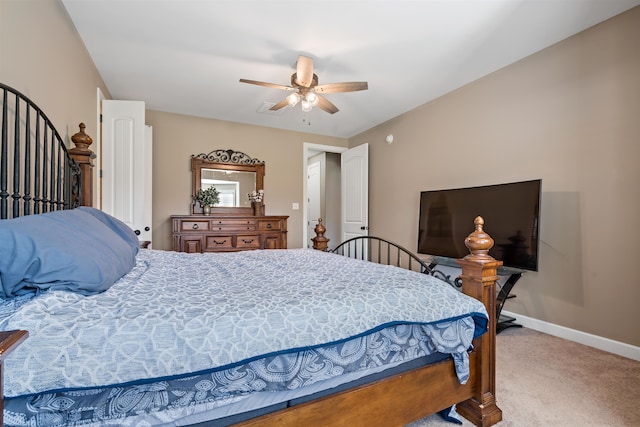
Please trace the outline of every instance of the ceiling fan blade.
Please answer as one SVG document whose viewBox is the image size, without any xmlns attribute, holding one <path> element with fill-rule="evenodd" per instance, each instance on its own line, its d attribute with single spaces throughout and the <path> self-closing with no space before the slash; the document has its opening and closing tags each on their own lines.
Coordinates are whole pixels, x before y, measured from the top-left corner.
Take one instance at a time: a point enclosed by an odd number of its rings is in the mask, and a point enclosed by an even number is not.
<svg viewBox="0 0 640 427">
<path fill-rule="evenodd" d="M 245 79 L 240 79 L 240 82 L 262 86 L 274 88 L 283 90 L 292 91 L 296 90 L 294 87 L 276 84 L 258 81 Z"/>
<path fill-rule="evenodd" d="M 309 87 L 313 81 L 313 60 L 308 57 L 300 55 L 297 60 L 296 73 L 296 83 L 303 87 Z"/>
<path fill-rule="evenodd" d="M 317 106 L 321 109 L 331 114 L 333 114 L 339 111 L 337 107 L 332 103 L 325 98 L 321 96 L 318 96 L 319 101 Z"/>
<path fill-rule="evenodd" d="M 279 110 L 288 105 L 288 102 L 286 98 L 271 107 L 270 110 L 276 111 Z"/>
<path fill-rule="evenodd" d="M 337 93 L 359 91 L 368 89 L 368 82 L 344 82 L 342 83 L 331 83 L 315 86 L 314 90 L 317 93 L 321 93 L 325 94 L 330 93 Z"/>
</svg>

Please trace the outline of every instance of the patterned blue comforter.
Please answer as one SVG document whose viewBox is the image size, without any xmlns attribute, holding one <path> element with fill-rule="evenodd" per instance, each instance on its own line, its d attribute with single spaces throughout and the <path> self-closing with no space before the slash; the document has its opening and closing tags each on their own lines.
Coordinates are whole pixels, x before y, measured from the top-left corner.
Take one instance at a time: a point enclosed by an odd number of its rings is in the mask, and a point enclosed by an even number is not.
<svg viewBox="0 0 640 427">
<path fill-rule="evenodd" d="M 396 333 L 398 325 L 432 326 L 446 320 L 453 326 L 430 343 L 432 350 L 454 354 L 463 361 L 471 339 L 486 330 L 487 315 L 483 305 L 433 277 L 393 267 L 373 264 L 312 250 L 296 249 L 196 255 L 152 250 L 140 251 L 134 269 L 101 295 L 85 296 L 65 291 L 46 291 L 32 299 L 8 306 L 0 323 L 0 329 L 27 329 L 31 336 L 5 360 L 5 396 L 10 397 L 98 388 L 113 385 L 163 384 L 167 381 L 184 380 L 196 374 L 214 374 L 218 372 L 237 372 L 252 363 L 257 371 L 266 360 L 283 363 L 279 356 L 293 351 L 318 349 L 329 344 L 339 345 L 374 332 L 385 334 Z M 288 378 L 286 388 L 301 380 Z M 405 328 L 406 337 L 415 337 L 416 333 Z M 356 347 L 342 346 L 340 352 Z"/>
</svg>

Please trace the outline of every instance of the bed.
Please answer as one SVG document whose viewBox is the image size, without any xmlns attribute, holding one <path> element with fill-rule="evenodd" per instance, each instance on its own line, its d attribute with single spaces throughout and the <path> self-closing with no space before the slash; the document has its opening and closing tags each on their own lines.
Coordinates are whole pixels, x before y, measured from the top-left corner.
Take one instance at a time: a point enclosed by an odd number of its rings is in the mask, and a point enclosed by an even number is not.
<svg viewBox="0 0 640 427">
<path fill-rule="evenodd" d="M 2 84 L 2 138 L 0 156 L 0 303 L 0 348 L 4 425 L 98 425 L 401 426 L 436 412 L 454 410 L 480 427 L 500 422 L 502 414 L 495 401 L 495 317 L 495 291 L 496 269 L 501 263 L 486 255 L 492 243 L 479 216 L 467 241 L 471 254 L 461 261 L 462 293 L 452 287 L 414 258 L 401 268 L 391 265 L 389 251 L 366 242 L 366 260 L 313 249 L 263 250 L 218 254 L 188 254 L 139 248 L 137 236 L 118 220 L 91 207 L 91 141 L 83 128 L 70 138 L 77 147 L 69 149 L 46 116 L 30 99 Z"/>
</svg>

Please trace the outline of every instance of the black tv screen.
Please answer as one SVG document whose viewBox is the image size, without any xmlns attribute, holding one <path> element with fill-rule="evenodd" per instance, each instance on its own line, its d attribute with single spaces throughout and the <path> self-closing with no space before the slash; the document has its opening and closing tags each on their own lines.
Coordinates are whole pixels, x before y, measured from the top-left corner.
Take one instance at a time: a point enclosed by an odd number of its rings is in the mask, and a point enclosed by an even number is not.
<svg viewBox="0 0 640 427">
<path fill-rule="evenodd" d="M 421 192 L 420 203 L 418 246 L 418 253 L 451 258 L 461 258 L 470 253 L 464 244 L 464 240 L 473 230 L 474 219 L 481 215 L 485 221 L 484 231 L 494 239 L 494 246 L 488 253 L 496 259 L 503 261 L 504 266 L 537 271 L 538 263 L 541 179 L 503 184 Z"/>
</svg>

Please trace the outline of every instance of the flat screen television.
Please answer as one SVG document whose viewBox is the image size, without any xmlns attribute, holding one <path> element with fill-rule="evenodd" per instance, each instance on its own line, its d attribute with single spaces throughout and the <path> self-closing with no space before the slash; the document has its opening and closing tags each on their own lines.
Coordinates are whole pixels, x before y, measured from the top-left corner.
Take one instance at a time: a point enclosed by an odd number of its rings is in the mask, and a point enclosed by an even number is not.
<svg viewBox="0 0 640 427">
<path fill-rule="evenodd" d="M 482 216 L 485 221 L 484 229 L 494 240 L 494 246 L 489 253 L 495 259 L 503 261 L 503 266 L 536 271 L 538 268 L 541 179 L 495 185 L 428 191 L 421 191 L 418 244 L 418 253 L 449 258 L 462 258 L 469 253 L 464 243 L 465 238 L 473 231 L 473 222 L 476 216 Z"/>
</svg>

